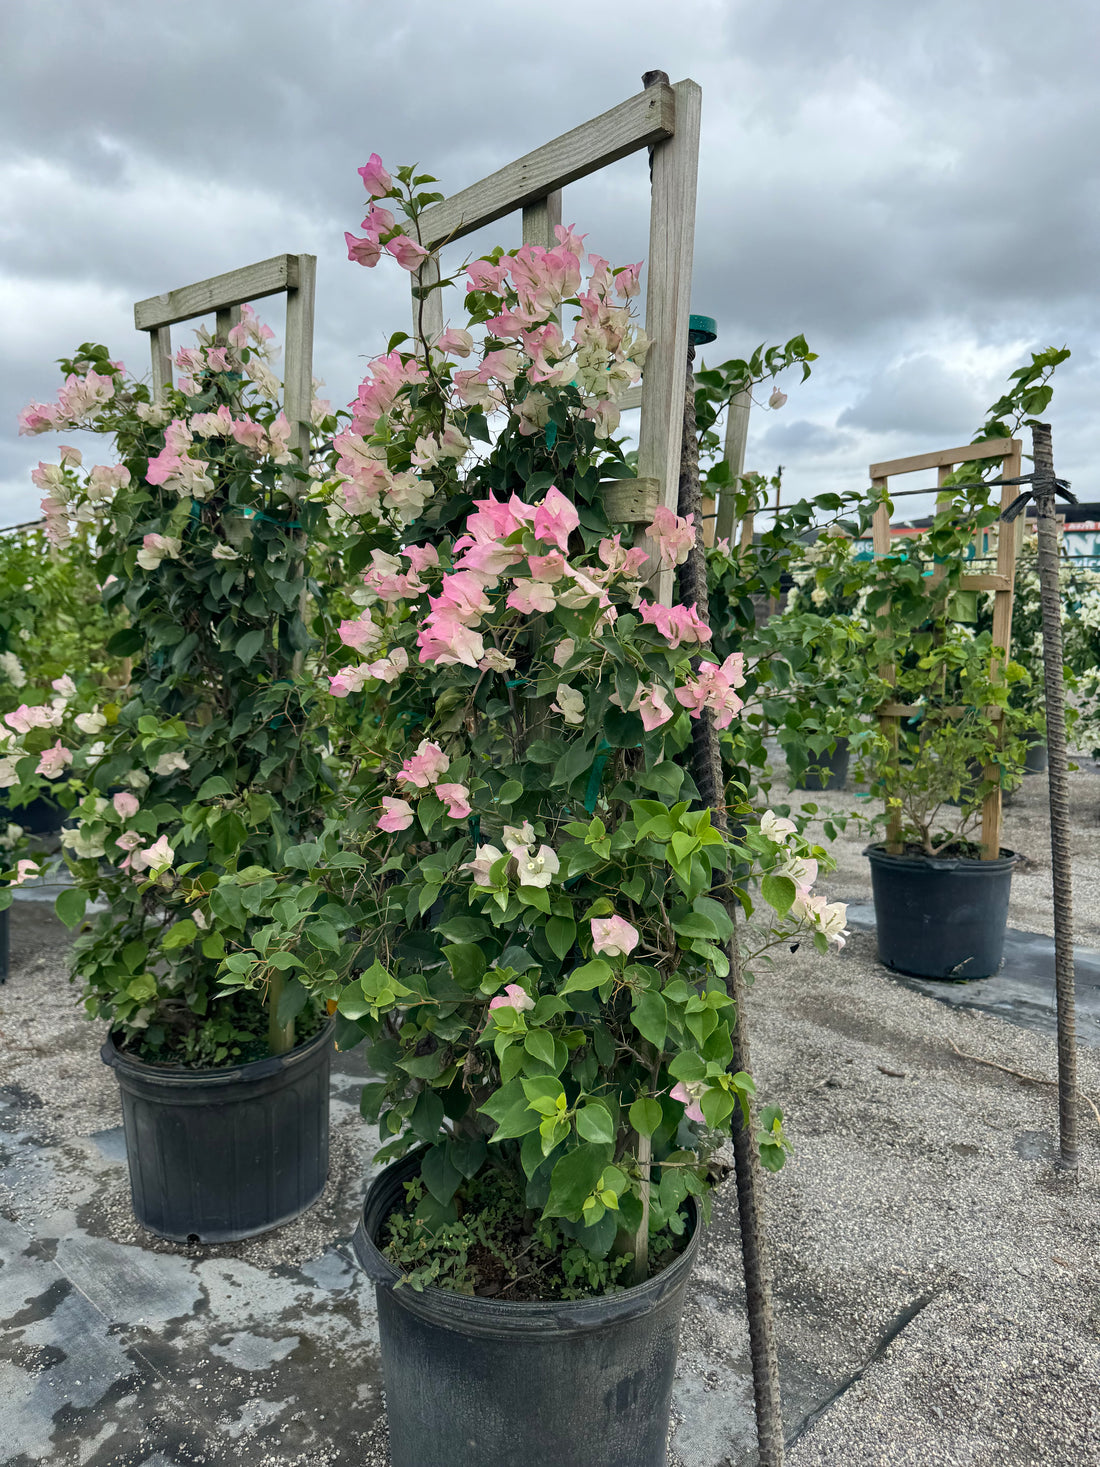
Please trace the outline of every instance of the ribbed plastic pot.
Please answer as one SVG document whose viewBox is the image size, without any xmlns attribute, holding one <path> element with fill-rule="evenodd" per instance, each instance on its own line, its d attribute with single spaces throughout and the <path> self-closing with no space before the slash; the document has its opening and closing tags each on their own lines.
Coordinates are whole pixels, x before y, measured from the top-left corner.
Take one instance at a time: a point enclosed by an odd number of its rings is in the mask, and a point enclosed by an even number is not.
<svg viewBox="0 0 1100 1467">
<path fill-rule="evenodd" d="M 843 790 L 847 781 L 850 759 L 850 746 L 847 738 L 838 738 L 832 753 L 827 750 L 813 757 L 813 767 L 804 771 L 794 783 L 793 788 L 800 789 L 832 791 Z"/>
<path fill-rule="evenodd" d="M 863 852 L 870 859 L 879 960 L 892 969 L 911 976 L 952 980 L 984 978 L 997 973 L 1002 965 L 1013 867 L 1018 857 L 1010 851 L 995 860 L 887 854 L 882 846 L 870 846 Z"/>
<path fill-rule="evenodd" d="M 7 983 L 10 971 L 10 908 L 5 908 L 0 913 L 0 984 Z"/>
<path fill-rule="evenodd" d="M 120 1086 L 133 1207 L 137 1220 L 150 1231 L 172 1241 L 214 1243 L 238 1240 L 273 1229 L 301 1214 L 322 1194 L 328 1174 L 329 1096 L 333 1025 L 330 1020 L 318 1035 L 287 1054 L 220 1069 L 198 1070 L 146 1063 L 118 1048 L 112 1034 L 102 1048 L 100 1057 L 115 1070 Z"/>
<path fill-rule="evenodd" d="M 693 1201 L 691 1238 L 680 1257 L 649 1281 L 613 1295 L 572 1302 L 516 1303 L 397 1285 L 401 1272 L 382 1255 L 374 1242 L 387 1218 L 403 1200 L 403 1183 L 418 1174 L 419 1156 L 415 1154 L 387 1168 L 371 1185 L 353 1242 L 359 1260 L 376 1287 L 392 1467 L 665 1467 L 670 1404 L 684 1293 L 698 1251 L 701 1229 Z"/>
</svg>

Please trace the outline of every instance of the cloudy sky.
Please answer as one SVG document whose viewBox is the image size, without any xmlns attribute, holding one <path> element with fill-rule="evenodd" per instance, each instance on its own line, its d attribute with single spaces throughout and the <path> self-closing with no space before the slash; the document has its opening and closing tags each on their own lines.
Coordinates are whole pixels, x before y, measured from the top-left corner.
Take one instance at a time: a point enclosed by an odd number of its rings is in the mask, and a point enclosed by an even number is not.
<svg viewBox="0 0 1100 1467">
<path fill-rule="evenodd" d="M 133 301 L 283 251 L 316 253 L 319 263 L 315 368 L 338 404 L 351 398 L 364 364 L 407 319 L 407 280 L 398 269 L 367 271 L 346 262 L 341 232 L 358 227 L 365 199 L 355 169 L 374 150 L 389 164 L 418 161 L 451 193 L 634 93 L 649 67 L 697 80 L 704 92 L 693 309 L 718 317 L 722 335 L 706 356 L 716 362 L 803 331 L 821 360 L 779 413 L 754 409 L 747 466 L 770 472 L 780 463 L 793 493 L 862 485 L 869 461 L 968 441 L 1009 372 L 1035 348 L 1070 345 L 1051 411 L 1057 464 L 1084 499 L 1099 499 L 1093 438 L 1100 369 L 1097 16 L 1094 0 L 1038 6 L 1018 0 L 755 0 L 558 1 L 552 6 L 490 0 L 312 0 L 192 0 L 184 7 L 137 0 L 7 0 L 0 14 L 0 297 L 0 526 L 37 513 L 28 471 L 54 444 L 16 436 L 16 412 L 28 399 L 55 395 L 58 356 L 92 338 L 144 371 L 148 347 L 132 326 Z M 644 153 L 566 190 L 565 217 L 589 233 L 589 246 L 622 264 L 647 250 L 648 184 Z M 518 218 L 492 227 L 490 243 L 518 244 Z M 260 307 L 281 335 L 281 307 Z"/>
</svg>

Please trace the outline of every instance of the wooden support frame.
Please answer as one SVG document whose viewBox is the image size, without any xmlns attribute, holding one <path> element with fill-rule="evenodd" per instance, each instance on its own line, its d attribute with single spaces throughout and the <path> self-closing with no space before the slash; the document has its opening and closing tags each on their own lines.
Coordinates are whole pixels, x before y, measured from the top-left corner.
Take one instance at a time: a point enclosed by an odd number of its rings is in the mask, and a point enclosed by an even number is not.
<svg viewBox="0 0 1100 1467">
<path fill-rule="evenodd" d="M 876 559 L 891 553 L 889 479 L 903 474 L 937 469 L 937 508 L 952 503 L 952 489 L 943 485 L 953 469 L 962 464 L 1000 458 L 1003 478 L 1016 478 L 1021 474 L 1022 446 L 1018 439 L 999 439 L 870 465 L 869 471 L 878 505 L 873 518 L 873 548 Z M 997 572 L 961 576 L 959 584 L 962 590 L 990 590 L 994 591 L 992 682 L 1000 682 L 1010 654 L 1015 571 L 1020 537 L 1015 528 L 1002 522 L 997 543 Z M 999 766 L 987 765 L 983 771 L 984 780 L 994 786 L 984 799 L 982 813 L 982 859 L 991 860 L 999 858 L 1002 835 L 1002 796 Z M 901 718 L 915 711 L 907 705 L 888 701 L 878 710 L 879 724 L 896 753 L 899 743 Z M 891 814 L 887 822 L 887 852 L 900 853 L 900 816 Z M 1018 486 L 1004 484 L 1001 490 L 1001 510 L 1007 509 L 1018 493 Z M 890 684 L 896 683 L 896 669 L 891 664 L 879 669 Z M 965 709 L 947 709 L 948 716 L 961 716 Z M 942 580 L 946 568 L 936 567 L 935 580 Z M 890 613 L 886 602 L 879 615 Z"/>
<path fill-rule="evenodd" d="M 523 242 L 554 245 L 553 225 L 561 222 L 561 191 L 565 186 L 641 149 L 650 148 L 651 206 L 646 295 L 646 333 L 652 343 L 646 361 L 644 394 L 636 388 L 619 400 L 620 408 L 640 407 L 638 479 L 657 481 L 657 502 L 676 511 L 684 409 L 701 112 L 701 89 L 690 79 L 671 85 L 661 81 L 425 211 L 420 218 L 421 242 L 434 253 L 413 277 L 414 330 L 420 339 L 434 340 L 444 328 L 437 250 L 510 213 L 523 210 Z M 649 583 L 659 601 L 671 602 L 674 572 L 659 571 Z M 639 541 L 657 563 L 658 550 L 639 532 Z M 649 499 L 648 485 L 634 497 Z"/>
<path fill-rule="evenodd" d="M 283 254 L 137 302 L 134 307 L 134 327 L 150 336 L 154 396 L 173 384 L 171 326 L 195 317 L 215 313 L 215 338 L 223 345 L 240 316 L 240 305 L 277 294 L 286 294 L 284 411 L 291 426 L 290 448 L 299 452 L 303 463 L 308 452 L 312 403 L 312 368 L 316 267 L 316 256 L 303 254 Z"/>
</svg>

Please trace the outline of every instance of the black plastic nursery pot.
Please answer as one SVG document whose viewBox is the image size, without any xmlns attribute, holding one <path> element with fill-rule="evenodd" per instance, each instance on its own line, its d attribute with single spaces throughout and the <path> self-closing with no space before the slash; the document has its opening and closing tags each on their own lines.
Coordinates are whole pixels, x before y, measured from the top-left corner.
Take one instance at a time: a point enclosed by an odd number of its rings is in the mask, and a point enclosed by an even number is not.
<svg viewBox="0 0 1100 1467">
<path fill-rule="evenodd" d="M 870 858 L 879 960 L 889 968 L 911 976 L 952 980 L 985 978 L 998 972 L 1002 964 L 1012 873 L 1017 854 L 1006 851 L 996 860 L 925 856 L 921 854 L 889 855 L 881 845 L 868 847 L 864 853 Z"/>
<path fill-rule="evenodd" d="M 403 1201 L 403 1183 L 417 1175 L 421 1158 L 416 1153 L 387 1168 L 371 1185 L 353 1242 L 357 1256 L 376 1288 L 392 1467 L 664 1467 L 671 1396 L 684 1294 L 699 1246 L 701 1230 L 696 1204 L 690 1199 L 692 1234 L 683 1252 L 663 1271 L 646 1282 L 615 1294 L 578 1301 L 520 1303 L 465 1296 L 431 1287 L 419 1292 L 398 1283 L 401 1271 L 381 1254 L 375 1241 L 389 1216 Z"/>
<path fill-rule="evenodd" d="M 0 811 L 8 820 L 21 826 L 27 834 L 39 836 L 55 836 L 60 834 L 68 812 L 58 803 L 47 796 L 40 796 L 16 809 L 12 809 L 5 798 L 0 797 Z"/>
<path fill-rule="evenodd" d="M 102 1048 L 100 1057 L 114 1069 L 120 1085 L 133 1206 L 136 1219 L 151 1232 L 176 1242 L 213 1243 L 237 1240 L 270 1230 L 298 1216 L 321 1196 L 328 1174 L 329 1096 L 333 1025 L 329 1020 L 318 1035 L 288 1053 L 230 1067 L 200 1070 L 146 1063 L 119 1049 L 112 1034 Z"/>
<path fill-rule="evenodd" d="M 1024 775 L 1045 773 L 1048 767 L 1048 748 L 1046 742 L 1041 736 L 1035 735 L 1030 740 L 1025 757 L 1023 771 Z"/>
<path fill-rule="evenodd" d="M 7 983 L 10 971 L 10 908 L 5 908 L 0 913 L 0 984 Z"/>
<path fill-rule="evenodd" d="M 835 791 L 844 789 L 848 776 L 850 760 L 850 746 L 847 738 L 837 738 L 832 754 L 827 749 L 813 757 L 812 767 L 804 771 L 794 782 L 793 789 Z"/>
</svg>

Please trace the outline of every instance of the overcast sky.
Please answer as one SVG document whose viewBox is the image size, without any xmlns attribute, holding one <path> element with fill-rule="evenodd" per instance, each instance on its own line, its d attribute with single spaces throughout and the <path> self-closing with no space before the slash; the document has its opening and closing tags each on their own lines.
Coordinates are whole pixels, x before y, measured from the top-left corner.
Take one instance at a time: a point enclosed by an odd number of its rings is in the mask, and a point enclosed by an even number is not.
<svg viewBox="0 0 1100 1467">
<path fill-rule="evenodd" d="M 490 0 L 312 0 L 191 0 L 185 7 L 138 0 L 8 0 L 0 12 L 0 474 L 0 525 L 38 513 L 28 470 L 55 451 L 51 438 L 18 438 L 15 413 L 29 399 L 55 396 L 58 356 L 92 338 L 144 372 L 149 349 L 132 325 L 132 301 L 286 250 L 319 256 L 315 369 L 337 404 L 352 397 L 363 366 L 408 319 L 407 280 L 398 269 L 367 271 L 346 261 L 342 230 L 358 228 L 365 196 L 355 170 L 375 150 L 390 166 L 418 160 L 451 193 L 639 90 L 642 71 L 655 67 L 702 85 L 703 112 L 693 309 L 719 318 L 721 337 L 704 355 L 716 362 L 803 331 L 821 360 L 779 413 L 754 409 L 747 467 L 770 472 L 781 462 L 792 493 L 864 485 L 868 462 L 968 441 L 1012 368 L 1045 345 L 1070 345 L 1051 410 L 1057 466 L 1084 499 L 1100 499 L 1093 428 L 1100 376 L 1097 12 L 1095 0 L 910 0 L 905 6 L 869 0 L 717 0 L 559 0 L 552 6 Z M 648 183 L 644 152 L 566 190 L 564 212 L 613 263 L 633 262 L 647 251 Z M 518 244 L 518 218 L 493 226 L 491 243 Z M 281 335 L 281 307 L 260 306 Z"/>
</svg>

